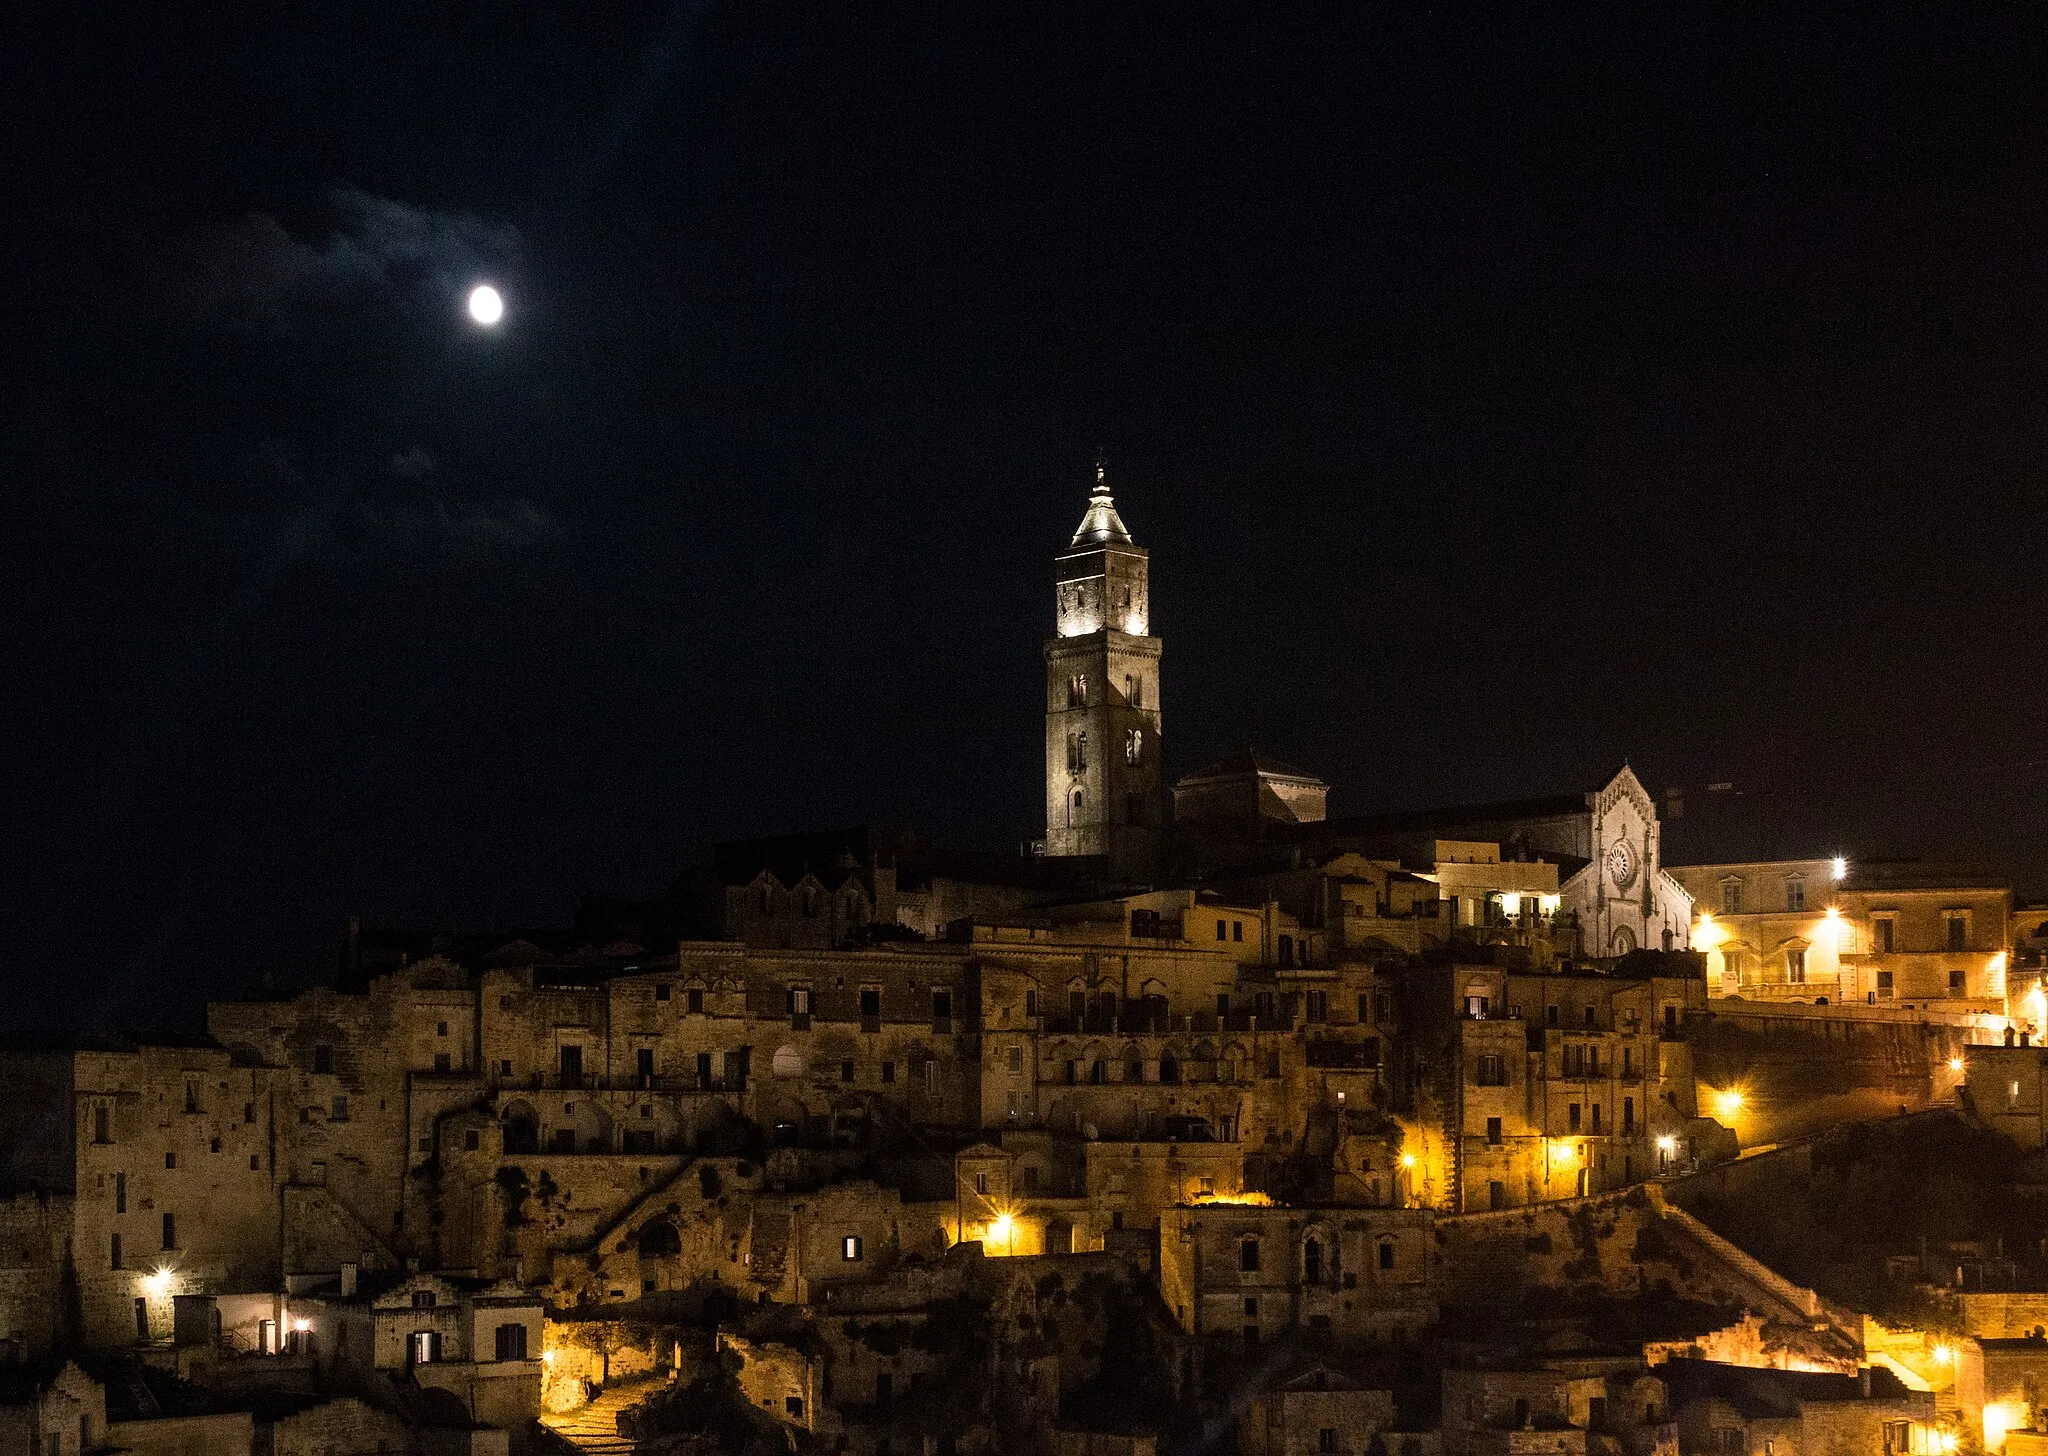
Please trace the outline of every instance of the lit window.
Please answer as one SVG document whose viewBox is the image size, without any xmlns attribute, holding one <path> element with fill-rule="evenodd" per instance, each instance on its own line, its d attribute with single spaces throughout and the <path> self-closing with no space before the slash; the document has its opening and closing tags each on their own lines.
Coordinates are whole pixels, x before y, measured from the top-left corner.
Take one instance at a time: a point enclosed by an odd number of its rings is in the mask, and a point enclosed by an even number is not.
<svg viewBox="0 0 2048 1456">
<path fill-rule="evenodd" d="M 842 1260 L 847 1261 L 859 1261 L 862 1257 L 862 1241 L 859 1235 L 845 1235 L 842 1239 Z"/>
<path fill-rule="evenodd" d="M 1805 907 L 1805 883 L 1803 879 L 1795 876 L 1785 879 L 1785 898 L 1787 911 L 1803 911 Z"/>
<path fill-rule="evenodd" d="M 1787 980 L 1793 984 L 1803 984 L 1806 978 L 1805 948 L 1795 947 L 1787 950 Z"/>
<path fill-rule="evenodd" d="M 1742 887 L 1740 881 L 1729 881 L 1722 884 L 1722 913 L 1731 915 L 1742 913 Z"/>
</svg>

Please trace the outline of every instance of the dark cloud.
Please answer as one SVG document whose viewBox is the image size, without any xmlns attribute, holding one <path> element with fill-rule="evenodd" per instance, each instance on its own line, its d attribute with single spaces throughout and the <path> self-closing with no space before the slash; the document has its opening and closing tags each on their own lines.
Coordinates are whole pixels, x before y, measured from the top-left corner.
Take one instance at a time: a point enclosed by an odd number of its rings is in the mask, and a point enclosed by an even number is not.
<svg viewBox="0 0 2048 1456">
<path fill-rule="evenodd" d="M 485 222 L 472 214 L 427 208 L 343 187 L 330 198 L 339 225 L 317 244 L 293 236 L 275 216 L 259 212 L 197 236 L 189 246 L 175 291 L 179 304 L 200 320 L 244 328 L 282 328 L 303 308 L 349 296 L 369 297 L 399 306 L 426 294 L 445 295 L 479 275 L 503 269 L 515 259 L 522 239 L 510 224 Z"/>
<path fill-rule="evenodd" d="M 391 474 L 407 480 L 421 481 L 434 474 L 438 467 L 435 458 L 421 446 L 415 446 L 405 451 L 394 455 L 387 463 L 387 469 Z"/>
<path fill-rule="evenodd" d="M 401 550 L 421 554 L 484 555 L 527 547 L 555 534 L 559 528 L 554 516 L 530 501 L 511 497 L 477 502 L 438 500 L 380 505 L 359 501 L 353 514 L 377 537 Z"/>
</svg>

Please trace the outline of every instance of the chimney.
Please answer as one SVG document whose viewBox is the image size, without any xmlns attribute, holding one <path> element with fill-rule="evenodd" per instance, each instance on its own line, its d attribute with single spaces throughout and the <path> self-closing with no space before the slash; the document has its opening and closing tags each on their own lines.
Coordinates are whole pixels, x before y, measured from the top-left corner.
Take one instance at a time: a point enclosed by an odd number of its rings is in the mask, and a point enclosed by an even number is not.
<svg viewBox="0 0 2048 1456">
<path fill-rule="evenodd" d="M 357 1286 L 358 1263 L 351 1261 L 342 1263 L 340 1267 L 340 1295 L 345 1298 L 352 1297 L 356 1294 Z"/>
</svg>

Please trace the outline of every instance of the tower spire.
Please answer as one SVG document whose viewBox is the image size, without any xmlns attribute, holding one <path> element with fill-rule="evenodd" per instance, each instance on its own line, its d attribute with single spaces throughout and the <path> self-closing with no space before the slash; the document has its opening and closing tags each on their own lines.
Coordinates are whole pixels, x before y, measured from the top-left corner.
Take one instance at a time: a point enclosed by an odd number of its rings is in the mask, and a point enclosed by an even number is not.
<svg viewBox="0 0 2048 1456">
<path fill-rule="evenodd" d="M 1094 483 L 1088 509 L 1069 546 L 1118 544 L 1133 544 L 1133 539 L 1117 512 L 1106 479 L 1106 454 L 1098 448 Z"/>
</svg>

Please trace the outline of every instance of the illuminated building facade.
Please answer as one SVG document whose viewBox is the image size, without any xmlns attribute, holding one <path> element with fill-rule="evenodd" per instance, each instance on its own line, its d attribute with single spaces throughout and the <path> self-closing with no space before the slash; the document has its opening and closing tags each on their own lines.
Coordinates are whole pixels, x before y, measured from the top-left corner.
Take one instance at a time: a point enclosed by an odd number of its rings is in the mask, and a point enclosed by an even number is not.
<svg viewBox="0 0 2048 1456">
<path fill-rule="evenodd" d="M 2008 884 L 1978 871 L 1915 861 L 1865 861 L 1834 857 L 1674 866 L 1698 905 L 1693 935 L 1696 948 L 1706 951 L 1710 992 L 1717 996 L 1993 1016 L 2006 1015 L 2007 975 L 2012 945 L 2012 895 Z M 2048 1018 L 2022 1003 L 2012 1007 L 2014 1017 L 2041 1030 Z"/>
</svg>

